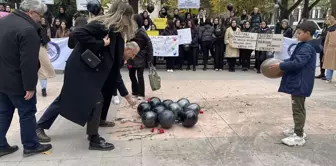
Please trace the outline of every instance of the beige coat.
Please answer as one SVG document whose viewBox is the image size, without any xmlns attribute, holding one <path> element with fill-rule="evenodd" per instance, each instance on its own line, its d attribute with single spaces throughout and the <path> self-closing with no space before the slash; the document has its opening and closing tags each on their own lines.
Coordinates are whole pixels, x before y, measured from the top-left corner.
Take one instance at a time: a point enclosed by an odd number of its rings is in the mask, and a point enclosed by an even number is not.
<svg viewBox="0 0 336 166">
<path fill-rule="evenodd" d="M 233 38 L 233 34 L 234 32 L 232 28 L 230 26 L 226 31 L 225 35 L 225 39 L 224 41 L 226 45 L 226 50 L 225 57 L 228 58 L 238 58 L 239 56 L 239 49 L 235 48 L 232 47 Z M 240 30 L 237 26 L 237 32 L 240 32 Z"/>
<path fill-rule="evenodd" d="M 39 79 L 45 79 L 52 78 L 56 76 L 56 74 L 50 61 L 49 57 L 47 53 L 47 48 L 42 46 L 40 47 L 39 58 L 40 64 L 40 68 L 38 72 L 38 75 Z"/>
<path fill-rule="evenodd" d="M 323 64 L 323 68 L 326 69 L 336 70 L 336 31 L 332 31 L 334 32 L 328 32 L 327 35 L 325 42 L 324 49 L 324 55 Z"/>
</svg>

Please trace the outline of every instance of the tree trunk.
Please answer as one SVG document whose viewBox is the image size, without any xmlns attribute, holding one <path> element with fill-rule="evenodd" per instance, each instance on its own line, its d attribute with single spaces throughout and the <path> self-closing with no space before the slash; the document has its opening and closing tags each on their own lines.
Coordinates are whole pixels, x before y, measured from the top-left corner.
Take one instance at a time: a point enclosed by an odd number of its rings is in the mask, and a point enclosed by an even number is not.
<svg viewBox="0 0 336 166">
<path fill-rule="evenodd" d="M 335 0 L 331 0 L 331 9 L 332 11 L 331 12 L 332 16 L 336 17 L 336 1 Z"/>
<path fill-rule="evenodd" d="M 129 0 L 129 5 L 132 6 L 133 9 L 135 14 L 138 14 L 138 6 L 139 0 Z"/>
</svg>

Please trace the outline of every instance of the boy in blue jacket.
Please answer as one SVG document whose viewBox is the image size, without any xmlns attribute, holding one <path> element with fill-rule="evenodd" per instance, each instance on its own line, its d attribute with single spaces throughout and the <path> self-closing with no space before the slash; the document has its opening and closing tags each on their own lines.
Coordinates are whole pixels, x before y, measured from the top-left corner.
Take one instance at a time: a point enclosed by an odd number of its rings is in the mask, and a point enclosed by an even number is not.
<svg viewBox="0 0 336 166">
<path fill-rule="evenodd" d="M 294 128 L 283 131 L 287 138 L 282 139 L 282 143 L 283 143 L 289 146 L 301 146 L 305 144 L 305 139 L 306 135 L 303 129 L 305 124 L 306 116 L 306 112 L 305 101 L 307 96 L 308 98 L 311 94 L 314 86 L 314 79 L 316 64 L 316 47 L 314 43 L 312 42 L 313 36 L 316 30 L 314 23 L 310 21 L 306 21 L 301 24 L 297 27 L 297 37 L 300 42 L 298 44 L 295 49 L 290 58 L 281 63 L 272 65 L 270 66 L 270 70 L 282 70 L 284 73 L 282 77 L 281 83 L 278 91 L 281 92 L 286 93 L 291 95 L 292 103 L 293 118 L 294 122 Z"/>
</svg>

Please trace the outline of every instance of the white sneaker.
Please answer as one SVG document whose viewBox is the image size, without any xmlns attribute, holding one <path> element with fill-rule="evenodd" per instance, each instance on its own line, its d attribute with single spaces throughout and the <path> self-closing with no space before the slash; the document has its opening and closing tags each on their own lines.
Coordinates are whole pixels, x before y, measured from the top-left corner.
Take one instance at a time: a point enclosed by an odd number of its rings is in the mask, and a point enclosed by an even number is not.
<svg viewBox="0 0 336 166">
<path fill-rule="evenodd" d="M 144 97 L 140 97 L 140 96 L 136 98 L 140 101 L 144 101 Z"/>
<path fill-rule="evenodd" d="M 288 137 L 293 135 L 294 133 L 294 128 L 289 128 L 291 129 L 287 129 L 283 131 L 283 134 Z M 307 133 L 303 133 L 303 138 L 305 139 L 307 135 L 305 134 Z"/>
<path fill-rule="evenodd" d="M 327 85 L 328 84 L 332 82 L 333 81 L 327 80 L 326 81 Z"/>
<path fill-rule="evenodd" d="M 215 69 L 215 71 L 218 71 L 218 69 Z"/>
<path fill-rule="evenodd" d="M 174 72 L 174 70 L 170 70 L 170 72 Z"/>
<path fill-rule="evenodd" d="M 306 142 L 304 138 L 302 137 L 297 136 L 295 133 L 294 134 L 290 136 L 283 139 L 282 138 L 282 143 L 289 146 L 303 146 Z"/>
<path fill-rule="evenodd" d="M 112 99 L 114 104 L 119 105 L 120 103 L 119 97 L 117 96 L 113 96 Z"/>
</svg>

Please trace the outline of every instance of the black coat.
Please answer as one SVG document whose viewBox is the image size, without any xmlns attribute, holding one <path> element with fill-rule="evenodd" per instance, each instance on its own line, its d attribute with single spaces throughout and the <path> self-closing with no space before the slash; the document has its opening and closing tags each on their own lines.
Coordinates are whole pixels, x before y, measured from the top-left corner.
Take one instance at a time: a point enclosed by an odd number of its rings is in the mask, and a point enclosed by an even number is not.
<svg viewBox="0 0 336 166">
<path fill-rule="evenodd" d="M 199 36 L 198 36 L 200 41 L 203 42 L 213 42 L 213 38 L 214 40 L 213 36 L 214 28 L 213 26 L 209 24 L 205 24 L 205 25 L 200 27 L 199 30 Z"/>
<path fill-rule="evenodd" d="M 143 28 L 139 28 L 136 33 L 135 36 L 135 38 L 130 41 L 135 41 L 139 46 L 140 50 L 139 52 L 134 59 L 129 60 L 129 62 L 127 62 L 133 66 L 131 67 L 138 68 L 144 68 L 146 65 L 146 60 L 151 61 L 153 60 L 153 48 L 151 40 L 144 29 Z"/>
<path fill-rule="evenodd" d="M 104 85 L 110 83 L 111 88 L 114 88 L 115 78 L 119 71 L 121 56 L 123 55 L 124 41 L 120 34 L 105 29 L 104 25 L 97 22 L 91 22 L 84 27 L 75 29 L 72 35 L 78 40 L 78 43 L 69 57 L 66 63 L 64 74 L 64 81 L 60 96 L 61 115 L 69 120 L 82 126 L 87 122 L 95 107 L 95 105 L 101 98 L 101 92 Z M 90 68 L 81 58 L 81 54 L 87 49 L 91 50 L 96 55 L 100 55 L 102 61 L 96 69 Z M 109 32 L 110 45 L 105 47 L 103 39 Z"/>
<path fill-rule="evenodd" d="M 197 47 L 198 49 L 199 45 L 198 40 L 199 40 L 198 35 L 199 34 L 198 29 L 197 27 L 193 27 L 192 29 L 191 27 L 191 35 L 192 39 L 191 46 L 193 47 Z"/>
<path fill-rule="evenodd" d="M 39 52 L 41 41 L 39 34 L 41 29 L 39 25 L 32 20 L 29 16 L 19 10 L 15 10 L 12 14 L 0 19 L 0 51 L 1 49 L 0 58 L 0 92 L 2 92 L 14 95 L 25 95 L 27 91 L 35 91 L 38 79 L 37 73 L 39 68 Z"/>
<path fill-rule="evenodd" d="M 223 26 L 219 25 L 215 25 L 214 28 L 213 36 L 214 38 L 214 42 L 217 43 L 223 43 L 224 45 L 224 41 L 225 29 Z"/>
</svg>

